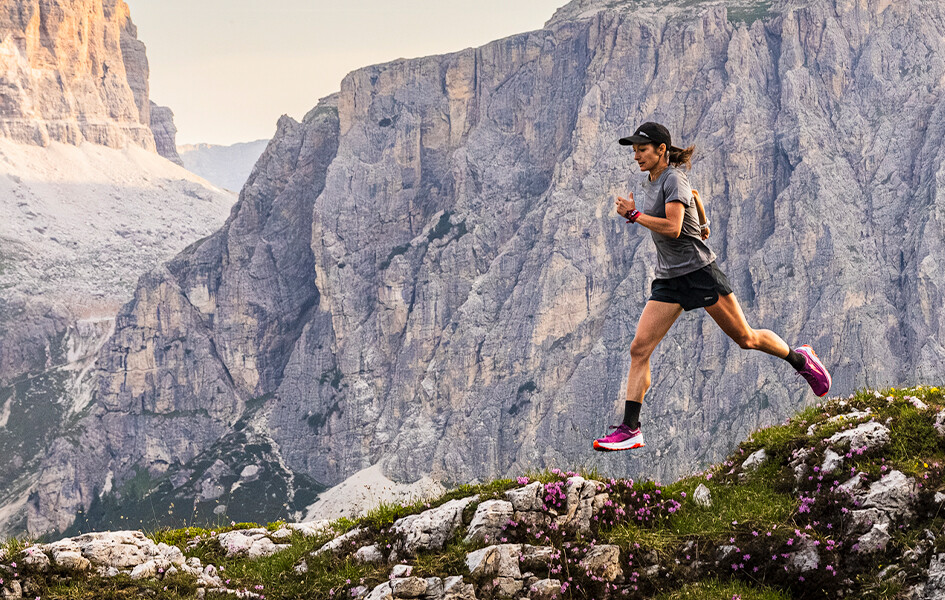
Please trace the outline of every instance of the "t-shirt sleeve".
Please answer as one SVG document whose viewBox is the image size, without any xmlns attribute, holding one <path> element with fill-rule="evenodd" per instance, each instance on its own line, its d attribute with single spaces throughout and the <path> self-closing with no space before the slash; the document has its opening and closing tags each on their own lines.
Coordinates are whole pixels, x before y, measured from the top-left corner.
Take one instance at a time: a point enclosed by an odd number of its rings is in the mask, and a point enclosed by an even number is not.
<svg viewBox="0 0 945 600">
<path fill-rule="evenodd" d="M 675 171 L 668 174 L 664 185 L 665 195 L 665 204 L 672 202 L 680 202 L 688 207 L 692 204 L 693 200 L 691 186 L 685 174 L 679 171 Z"/>
</svg>

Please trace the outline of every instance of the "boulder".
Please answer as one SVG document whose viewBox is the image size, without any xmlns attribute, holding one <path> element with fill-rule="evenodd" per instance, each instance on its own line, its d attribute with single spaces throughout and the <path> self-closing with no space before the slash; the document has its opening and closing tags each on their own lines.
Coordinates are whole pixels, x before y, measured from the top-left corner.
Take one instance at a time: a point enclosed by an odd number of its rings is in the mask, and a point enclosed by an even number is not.
<svg viewBox="0 0 945 600">
<path fill-rule="evenodd" d="M 554 579 L 542 579 L 532 584 L 529 589 L 529 594 L 528 598 L 531 600 L 550 600 L 555 599 L 562 595 L 561 588 L 561 584 L 560 580 Z"/>
<path fill-rule="evenodd" d="M 403 578 L 390 579 L 390 583 L 392 594 L 395 598 L 417 598 L 426 594 L 428 587 L 428 583 L 426 579 L 418 577 L 407 577 Z"/>
<path fill-rule="evenodd" d="M 384 582 L 373 589 L 368 595 L 365 600 L 392 600 L 394 599 L 390 582 Z"/>
<path fill-rule="evenodd" d="M 894 470 L 872 484 L 861 501 L 861 505 L 865 508 L 874 507 L 887 514 L 891 517 L 911 515 L 911 507 L 918 492 L 918 487 L 915 481 L 899 471 Z"/>
<path fill-rule="evenodd" d="M 76 551 L 63 551 L 54 555 L 54 561 L 57 566 L 72 571 L 82 572 L 90 570 L 91 562 Z"/>
<path fill-rule="evenodd" d="M 604 504 L 608 498 L 608 494 L 598 494 L 598 490 L 603 487 L 602 483 L 577 476 L 567 479 L 567 497 L 566 512 L 555 519 L 556 523 L 559 527 L 567 527 L 583 533 L 590 531 L 590 526 L 593 516 Z"/>
<path fill-rule="evenodd" d="M 945 408 L 937 413 L 933 426 L 940 436 L 945 436 Z"/>
<path fill-rule="evenodd" d="M 467 536 L 463 540 L 468 543 L 473 542 L 497 541 L 504 527 L 512 517 L 514 510 L 512 502 L 501 500 L 488 500 L 480 503 L 469 525 Z"/>
<path fill-rule="evenodd" d="M 525 544 L 522 546 L 521 559 L 521 567 L 530 570 L 543 570 L 547 569 L 556 551 L 552 546 L 534 546 Z"/>
<path fill-rule="evenodd" d="M 889 522 L 876 523 L 867 533 L 859 537 L 856 544 L 858 553 L 880 552 L 885 551 L 888 542 L 892 539 L 888 531 L 889 527 Z"/>
<path fill-rule="evenodd" d="M 51 562 L 41 546 L 34 546 L 24 549 L 21 554 L 20 563 L 28 566 L 32 569 L 39 572 L 45 572 L 49 570 Z"/>
<path fill-rule="evenodd" d="M 267 537 L 263 537 L 254 540 L 247 554 L 248 558 L 253 559 L 257 559 L 269 556 L 281 551 L 288 549 L 292 545 L 284 544 L 276 544 Z"/>
<path fill-rule="evenodd" d="M 827 439 L 828 446 L 835 447 L 844 447 L 848 446 L 852 449 L 856 450 L 861 448 L 869 450 L 880 448 L 886 445 L 890 442 L 890 432 L 888 428 L 877 422 L 872 421 L 861 424 L 855 428 L 839 432 Z"/>
<path fill-rule="evenodd" d="M 795 572 L 803 573 L 815 570 L 819 567 L 820 560 L 819 553 L 815 544 L 808 538 L 801 537 L 797 540 L 795 545 L 798 549 L 789 556 L 788 567 Z"/>
<path fill-rule="evenodd" d="M 302 533 L 306 537 L 315 537 L 327 533 L 331 528 L 331 521 L 324 519 L 300 523 L 289 523 L 284 526 L 291 531 Z"/>
<path fill-rule="evenodd" d="M 766 451 L 764 449 L 760 449 L 747 457 L 742 466 L 745 471 L 752 472 L 757 470 L 768 458 Z"/>
<path fill-rule="evenodd" d="M 377 544 L 360 547 L 354 554 L 354 560 L 361 563 L 373 563 L 375 564 L 383 562 L 384 558 Z"/>
<path fill-rule="evenodd" d="M 844 457 L 833 450 L 828 448 L 825 453 L 823 462 L 821 466 L 821 472 L 825 474 L 833 473 L 843 466 Z"/>
<path fill-rule="evenodd" d="M 477 600 L 475 588 L 472 584 L 465 583 L 462 576 L 453 576 L 443 579 L 443 593 L 442 600 Z"/>
<path fill-rule="evenodd" d="M 323 545 L 322 547 L 312 553 L 314 557 L 324 552 L 339 552 L 350 546 L 350 543 L 363 534 L 364 530 L 359 527 L 357 527 L 337 537 Z"/>
<path fill-rule="evenodd" d="M 510 490 L 505 493 L 506 498 L 510 501 L 513 507 L 514 511 L 519 512 L 543 511 L 544 507 L 544 501 L 542 495 L 544 486 L 541 482 L 536 481 L 522 487 Z"/>
<path fill-rule="evenodd" d="M 412 572 L 413 567 L 411 565 L 403 564 L 398 564 L 393 567 L 390 574 L 390 579 L 399 578 L 403 578 L 410 577 Z"/>
<path fill-rule="evenodd" d="M 592 548 L 580 562 L 580 566 L 584 568 L 589 574 L 609 582 L 623 581 L 623 572 L 620 565 L 620 550 L 618 546 L 614 545 L 599 545 Z"/>
<path fill-rule="evenodd" d="M 695 490 L 692 498 L 696 505 L 706 508 L 710 508 L 712 504 L 711 492 L 706 485 L 700 483 Z"/>
<path fill-rule="evenodd" d="M 247 555 L 254 542 L 253 536 L 247 534 L 243 531 L 232 531 L 220 534 L 216 539 L 224 551 L 227 557 L 242 556 Z"/>
<path fill-rule="evenodd" d="M 922 591 L 920 600 L 939 600 L 945 597 L 945 554 L 937 554 L 932 557 L 928 571 L 928 578 Z"/>
<path fill-rule="evenodd" d="M 476 500 L 478 496 L 473 496 L 461 499 L 452 500 L 436 508 L 430 509 L 418 514 L 408 516 L 397 520 L 391 528 L 391 532 L 402 537 L 395 548 L 399 555 L 413 556 L 421 550 L 441 550 L 462 524 L 463 511 L 468 504 Z"/>
<path fill-rule="evenodd" d="M 0 586 L 0 599 L 5 600 L 21 600 L 22 596 L 22 589 L 21 584 L 17 581 L 11 581 L 5 582 Z"/>
</svg>

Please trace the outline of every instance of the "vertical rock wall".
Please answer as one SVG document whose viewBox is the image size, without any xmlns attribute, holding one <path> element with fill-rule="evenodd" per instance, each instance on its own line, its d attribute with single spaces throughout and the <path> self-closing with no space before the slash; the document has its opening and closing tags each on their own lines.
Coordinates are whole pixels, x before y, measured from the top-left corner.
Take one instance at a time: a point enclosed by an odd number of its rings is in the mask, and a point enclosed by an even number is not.
<svg viewBox="0 0 945 600">
<path fill-rule="evenodd" d="M 148 64 L 143 43 L 137 39 L 127 4 L 121 0 L 3 0 L 0 4 L 0 135 L 25 143 L 47 145 L 50 140 L 74 144 L 87 141 L 112 147 L 122 147 L 129 143 L 154 150 L 148 95 Z"/>
</svg>

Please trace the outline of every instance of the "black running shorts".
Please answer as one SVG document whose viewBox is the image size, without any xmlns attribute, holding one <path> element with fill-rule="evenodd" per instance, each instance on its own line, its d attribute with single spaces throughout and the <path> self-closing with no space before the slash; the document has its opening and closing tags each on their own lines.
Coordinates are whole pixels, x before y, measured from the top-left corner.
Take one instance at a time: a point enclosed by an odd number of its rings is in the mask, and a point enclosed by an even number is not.
<svg viewBox="0 0 945 600">
<path fill-rule="evenodd" d="M 654 279 L 651 286 L 651 296 L 649 300 L 678 304 L 686 311 L 714 305 L 718 300 L 720 296 L 731 294 L 733 290 L 725 274 L 713 262 L 698 270 L 681 276 L 665 279 Z"/>
</svg>

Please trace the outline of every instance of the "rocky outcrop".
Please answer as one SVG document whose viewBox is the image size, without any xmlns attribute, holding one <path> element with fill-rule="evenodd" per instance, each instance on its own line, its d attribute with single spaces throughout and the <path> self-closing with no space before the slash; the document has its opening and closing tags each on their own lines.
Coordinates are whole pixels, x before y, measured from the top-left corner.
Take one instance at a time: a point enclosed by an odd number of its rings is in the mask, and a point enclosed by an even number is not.
<svg viewBox="0 0 945 600">
<path fill-rule="evenodd" d="M 173 119 L 174 117 L 173 111 L 167 107 L 160 106 L 151 101 L 150 104 L 150 127 L 153 134 L 157 153 L 164 157 L 179 165 L 184 166 L 184 165 L 177 151 L 176 140 L 177 129 Z"/>
<path fill-rule="evenodd" d="M 140 42 L 127 5 L 121 0 L 25 0 L 6 0 L 0 8 L 0 113 L 0 134 L 23 143 L 46 145 L 53 140 L 77 145 L 83 141 L 114 147 L 124 147 L 128 142 L 154 151 L 154 139 L 150 129 L 150 107 L 148 101 L 148 66 L 144 45 Z"/>
<path fill-rule="evenodd" d="M 700 150 L 691 177 L 707 199 L 715 248 L 751 323 L 777 331 L 792 343 L 810 342 L 833 371 L 834 394 L 869 383 L 933 377 L 945 368 L 942 272 L 945 231 L 940 190 L 943 62 L 928 59 L 945 53 L 937 24 L 945 15 L 938 3 L 832 0 L 739 5 L 736 15 L 723 3 L 581 2 L 535 31 L 448 55 L 398 61 L 357 70 L 301 124 L 285 121 L 244 190 L 227 228 L 142 281 L 134 301 L 124 309 L 106 353 L 96 405 L 81 424 L 81 455 L 64 439 L 48 455 L 29 518 L 33 532 L 68 525 L 75 510 L 88 506 L 110 471 L 118 483 L 129 480 L 136 466 L 169 477 L 237 425 L 266 433 L 287 469 L 329 486 L 377 462 L 397 481 L 413 481 L 425 474 L 456 483 L 497 477 L 557 463 L 581 464 L 621 399 L 631 340 L 656 261 L 646 235 L 613 215 L 613 196 L 637 188 L 641 175 L 615 140 L 648 118 L 666 122 L 678 140 Z M 600 456 L 599 469 L 667 479 L 724 455 L 733 441 L 813 400 L 809 391 L 782 361 L 739 349 L 700 311 L 682 317 L 657 352 L 646 415 L 648 447 L 629 462 L 623 453 Z M 903 140 L 891 153 L 877 138 Z"/>
</svg>

